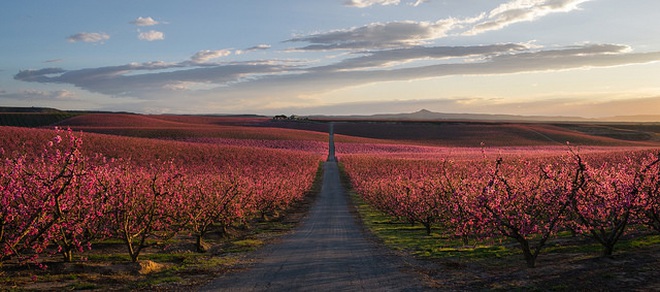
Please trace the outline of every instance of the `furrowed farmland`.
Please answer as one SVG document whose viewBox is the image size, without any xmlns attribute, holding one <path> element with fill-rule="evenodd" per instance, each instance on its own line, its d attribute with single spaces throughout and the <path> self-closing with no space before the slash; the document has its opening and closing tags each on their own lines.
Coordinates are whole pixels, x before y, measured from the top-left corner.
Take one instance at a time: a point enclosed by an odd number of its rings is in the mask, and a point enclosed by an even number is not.
<svg viewBox="0 0 660 292">
<path fill-rule="evenodd" d="M 351 209 L 371 238 L 404 256 L 429 289 L 455 290 L 492 289 L 609 290 L 618 287 L 643 290 L 658 288 L 660 236 L 660 146 L 656 127 L 626 125 L 592 126 L 512 123 L 349 121 L 280 121 L 258 116 L 236 117 L 78 113 L 62 116 L 48 126 L 0 127 L 0 264 L 2 289 L 175 289 L 198 287 L 210 279 L 240 269 L 242 256 L 271 243 L 300 225 L 320 191 L 324 160 L 337 161 Z M 147 263 L 158 267 L 145 272 Z"/>
</svg>

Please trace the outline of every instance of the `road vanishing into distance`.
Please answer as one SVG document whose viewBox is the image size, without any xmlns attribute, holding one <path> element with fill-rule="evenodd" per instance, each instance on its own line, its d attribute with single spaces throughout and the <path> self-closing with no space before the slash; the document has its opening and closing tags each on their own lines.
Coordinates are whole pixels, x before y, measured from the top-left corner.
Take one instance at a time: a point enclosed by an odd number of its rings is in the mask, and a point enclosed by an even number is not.
<svg viewBox="0 0 660 292">
<path fill-rule="evenodd" d="M 265 247 L 255 253 L 253 263 L 245 270 L 229 273 L 201 288 L 202 291 L 393 291 L 425 291 L 431 289 L 424 287 L 420 276 L 407 267 L 405 262 L 386 248 L 370 239 L 349 209 L 347 194 L 342 186 L 334 153 L 334 136 L 332 124 L 330 124 L 329 139 L 329 153 L 327 161 L 324 163 L 322 189 L 302 224 L 291 233 L 283 237 L 280 242 Z"/>
</svg>

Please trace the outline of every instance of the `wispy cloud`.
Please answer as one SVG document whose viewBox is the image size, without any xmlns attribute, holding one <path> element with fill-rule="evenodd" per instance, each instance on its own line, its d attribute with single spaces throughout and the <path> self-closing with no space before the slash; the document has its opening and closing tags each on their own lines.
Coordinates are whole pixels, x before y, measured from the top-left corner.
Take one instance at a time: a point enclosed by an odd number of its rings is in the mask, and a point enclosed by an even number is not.
<svg viewBox="0 0 660 292">
<path fill-rule="evenodd" d="M 244 51 L 248 52 L 262 50 L 267 50 L 271 48 L 271 45 L 265 44 L 261 44 L 245 49 Z"/>
<path fill-rule="evenodd" d="M 416 7 L 422 4 L 431 1 L 429 0 L 417 0 L 413 3 L 411 3 L 409 4 Z"/>
<path fill-rule="evenodd" d="M 359 8 L 363 8 L 370 7 L 376 5 L 386 6 L 391 5 L 398 5 L 402 2 L 399 0 L 348 0 L 344 2 L 345 7 L 346 6 Z M 415 1 L 411 1 L 407 4 L 413 6 L 418 6 L 430 0 L 417 0 Z"/>
<path fill-rule="evenodd" d="M 344 49 L 355 50 L 392 48 L 407 47 L 425 44 L 427 41 L 447 36 L 447 33 L 454 28 L 460 20 L 452 19 L 449 19 L 436 22 L 420 22 L 406 21 L 382 23 L 373 23 L 365 26 L 327 32 L 298 37 L 287 40 L 287 42 L 307 42 L 312 44 L 301 48 L 297 48 L 297 50 L 308 51 L 318 51 Z"/>
<path fill-rule="evenodd" d="M 463 34 L 468 35 L 474 35 L 493 30 L 498 30 L 515 23 L 527 21 L 533 21 L 544 16 L 554 13 L 567 12 L 579 9 L 579 5 L 592 0 L 514 0 L 500 5 L 488 13 L 481 16 L 482 19 L 470 29 Z"/>
<path fill-rule="evenodd" d="M 19 71 L 14 77 L 14 79 L 23 81 L 34 82 L 48 82 L 48 77 L 53 75 L 57 75 L 67 72 L 61 68 L 42 68 L 44 69 L 31 70 L 33 69 L 23 70 Z"/>
<path fill-rule="evenodd" d="M 110 38 L 111 37 L 107 34 L 102 32 L 95 33 L 97 32 L 92 33 L 88 32 L 82 32 L 70 36 L 66 39 L 70 42 L 83 42 L 94 43 L 101 42 L 101 43 Z"/>
<path fill-rule="evenodd" d="M 138 39 L 148 41 L 164 40 L 164 36 L 163 32 L 152 30 L 145 32 L 139 32 L 138 37 Z"/>
<path fill-rule="evenodd" d="M 290 65 L 286 62 L 268 61 L 254 61 L 250 62 L 217 64 L 207 62 L 213 59 L 228 54 L 228 50 L 206 51 L 198 52 L 188 60 L 177 63 L 156 62 L 140 63 L 74 70 L 65 70 L 61 68 L 46 68 L 35 70 L 21 70 L 13 79 L 30 82 L 70 84 L 89 91 L 114 96 L 129 96 L 144 99 L 160 98 L 163 92 L 175 90 L 183 90 L 196 87 L 191 85 L 206 84 L 204 91 L 211 87 L 225 87 L 242 82 L 249 82 L 253 76 L 263 76 L 296 70 L 296 65 Z"/>
<path fill-rule="evenodd" d="M 316 70 L 329 70 L 342 71 L 385 68 L 418 60 L 443 60 L 455 58 L 461 58 L 476 57 L 480 59 L 496 55 L 520 52 L 529 50 L 531 46 L 524 44 L 497 44 L 495 45 L 473 46 L 452 46 L 422 47 L 424 46 L 388 50 L 372 51 L 368 51 L 357 53 L 364 55 L 357 57 L 344 59 L 334 64 L 322 67 L 317 67 Z"/>
<path fill-rule="evenodd" d="M 264 44 L 260 44 L 255 46 L 241 50 L 236 50 L 234 53 L 237 55 L 250 52 L 267 50 L 271 48 L 271 45 Z"/>
<path fill-rule="evenodd" d="M 481 75 L 496 75 L 529 72 L 537 72 L 567 70 L 573 69 L 607 67 L 655 62 L 660 61 L 660 52 L 638 53 L 627 52 L 629 48 L 625 46 L 615 45 L 583 45 L 585 46 L 548 50 L 529 50 L 519 51 L 513 50 L 492 55 L 482 55 L 481 61 L 475 62 L 450 62 L 430 65 L 426 64 L 396 69 L 362 70 L 327 70 L 327 67 L 309 68 L 298 74 L 275 74 L 246 83 L 237 84 L 233 89 L 233 93 L 244 90 L 256 95 L 257 91 L 277 92 L 280 96 L 299 95 L 312 95 L 324 93 L 343 88 L 382 82 L 415 80 L 448 76 Z M 225 90 L 232 92 L 231 87 Z"/>
<path fill-rule="evenodd" d="M 420 47 L 374 52 L 326 66 L 310 67 L 304 63 L 272 60 L 245 62 L 209 62 L 212 60 L 229 54 L 229 50 L 200 51 L 188 60 L 177 63 L 154 62 L 72 70 L 57 68 L 46 68 L 35 70 L 22 70 L 13 77 L 17 80 L 31 82 L 71 84 L 82 89 L 111 96 L 129 96 L 146 100 L 158 99 L 172 91 L 185 91 L 188 96 L 202 96 L 227 99 L 240 97 L 243 104 L 250 103 L 260 106 L 259 99 L 275 96 L 291 97 L 321 93 L 348 87 L 380 82 L 408 80 L 458 75 L 509 74 L 513 73 L 572 69 L 590 67 L 604 67 L 660 61 L 660 52 L 633 53 L 628 46 L 613 44 L 588 44 L 557 49 L 542 49 L 522 44 L 500 44 L 502 45 L 450 47 Z M 424 62 L 401 68 L 386 68 L 388 63 L 422 59 L 432 59 L 440 61 L 449 58 L 470 58 L 478 61 L 428 63 Z"/>
<path fill-rule="evenodd" d="M 129 22 L 137 26 L 152 26 L 160 24 L 161 23 L 155 20 L 151 17 L 139 17 L 133 21 Z"/>
<path fill-rule="evenodd" d="M 229 56 L 231 53 L 231 51 L 226 49 L 221 49 L 223 50 L 203 50 L 196 53 L 191 57 L 191 61 L 194 63 L 205 63 L 211 60 L 216 59 L 222 57 Z"/>
<path fill-rule="evenodd" d="M 32 89 L 24 89 L 17 92 L 11 93 L 4 91 L 0 91 L 0 99 L 28 100 L 69 100 L 75 98 L 75 94 L 72 92 L 67 90 L 45 91 L 38 90 Z"/>
<path fill-rule="evenodd" d="M 592 0 L 511 0 L 489 11 L 471 17 L 461 18 L 447 18 L 435 21 L 399 21 L 383 23 L 373 23 L 353 28 L 316 33 L 297 37 L 288 40 L 287 42 L 306 42 L 310 44 L 299 48 L 295 50 L 306 51 L 345 50 L 356 50 L 409 47 L 427 44 L 432 41 L 450 36 L 475 35 L 503 28 L 516 23 L 527 21 L 533 21 L 550 14 L 564 12 L 568 12 L 579 9 L 579 5 Z M 346 2 L 346 5 L 358 7 L 367 7 L 373 5 L 397 5 L 399 1 L 354 0 Z M 419 5 L 425 1 L 415 1 L 412 5 Z"/>
<path fill-rule="evenodd" d="M 348 6 L 361 8 L 368 7 L 374 5 L 398 5 L 400 2 L 400 0 L 348 0 L 344 2 L 344 5 Z"/>
</svg>

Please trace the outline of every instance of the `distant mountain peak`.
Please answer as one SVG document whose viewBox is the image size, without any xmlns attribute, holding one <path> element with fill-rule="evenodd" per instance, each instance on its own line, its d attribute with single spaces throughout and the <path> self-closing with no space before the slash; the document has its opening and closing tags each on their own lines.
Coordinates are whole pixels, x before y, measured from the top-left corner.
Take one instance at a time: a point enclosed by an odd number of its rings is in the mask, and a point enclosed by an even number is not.
<svg viewBox="0 0 660 292">
<path fill-rule="evenodd" d="M 403 117 L 407 116 L 408 118 L 424 120 L 432 120 L 436 119 L 441 118 L 441 114 L 433 112 L 429 110 L 425 109 L 422 109 L 418 111 L 413 113 L 407 114 L 402 114 Z"/>
</svg>

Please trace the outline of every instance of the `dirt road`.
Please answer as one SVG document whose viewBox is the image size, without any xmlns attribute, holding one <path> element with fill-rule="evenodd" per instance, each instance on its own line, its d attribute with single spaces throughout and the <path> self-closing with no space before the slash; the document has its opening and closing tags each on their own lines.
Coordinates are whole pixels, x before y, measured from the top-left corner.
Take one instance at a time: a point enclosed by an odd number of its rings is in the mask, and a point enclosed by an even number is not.
<svg viewBox="0 0 660 292">
<path fill-rule="evenodd" d="M 204 291 L 392 291 L 418 291 L 429 290 L 422 286 L 422 282 L 415 273 L 407 270 L 407 265 L 389 251 L 368 238 L 349 210 L 346 193 L 340 182 L 338 168 L 334 156 L 333 134 L 331 129 L 330 136 L 331 150 L 325 163 L 322 189 L 308 216 L 299 227 L 280 242 L 256 252 L 254 256 L 255 262 L 245 271 L 228 274 L 203 287 Z"/>
</svg>

